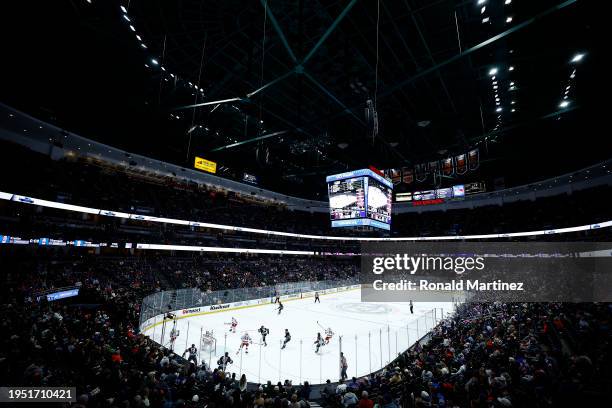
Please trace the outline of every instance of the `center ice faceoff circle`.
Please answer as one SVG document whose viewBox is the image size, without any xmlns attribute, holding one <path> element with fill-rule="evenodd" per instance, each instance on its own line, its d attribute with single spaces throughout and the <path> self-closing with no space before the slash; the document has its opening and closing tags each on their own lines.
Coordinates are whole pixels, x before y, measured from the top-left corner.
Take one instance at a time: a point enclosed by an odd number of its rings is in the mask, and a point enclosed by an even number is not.
<svg viewBox="0 0 612 408">
<path fill-rule="evenodd" d="M 337 304 L 337 309 L 346 312 L 362 314 L 388 314 L 392 312 L 392 308 L 384 304 L 371 303 L 359 302 L 353 303 L 341 303 Z"/>
</svg>

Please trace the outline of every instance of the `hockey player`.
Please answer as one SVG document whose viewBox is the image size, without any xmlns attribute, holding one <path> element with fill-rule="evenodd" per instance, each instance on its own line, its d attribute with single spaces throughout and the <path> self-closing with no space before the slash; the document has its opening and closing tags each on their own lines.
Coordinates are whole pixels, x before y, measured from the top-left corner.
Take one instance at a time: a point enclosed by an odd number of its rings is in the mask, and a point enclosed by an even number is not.
<svg viewBox="0 0 612 408">
<path fill-rule="evenodd" d="M 320 332 L 318 333 L 317 334 L 317 338 L 314 343 L 316 346 L 315 354 L 316 353 L 318 353 L 320 348 L 326 344 L 322 337 Z"/>
<path fill-rule="evenodd" d="M 285 339 L 281 348 L 282 349 L 284 349 L 285 348 L 287 343 L 291 340 L 291 336 L 288 330 L 289 329 L 285 329 Z"/>
<path fill-rule="evenodd" d="M 278 303 L 279 305 L 277 309 L 278 311 L 278 315 L 280 315 L 282 310 L 284 309 L 284 307 L 282 303 L 281 304 L 280 300 L 279 298 Z"/>
<path fill-rule="evenodd" d="M 325 338 L 324 340 L 325 344 L 328 344 L 332 338 L 334 334 L 334 333 L 331 328 L 327 328 L 325 331 Z"/>
<path fill-rule="evenodd" d="M 187 360 L 188 362 L 193 361 L 193 362 L 197 367 L 197 349 L 195 346 L 195 344 L 192 344 L 191 347 L 190 347 L 183 352 L 182 357 L 184 357 L 188 352 L 189 356 Z"/>
<path fill-rule="evenodd" d="M 240 350 L 244 347 L 246 348 L 246 349 L 245 353 L 248 354 L 248 348 L 251 343 L 252 345 L 252 340 L 249 335 L 248 332 L 246 332 L 242 335 L 241 340 L 241 344 L 239 349 L 236 354 L 238 354 Z"/>
<path fill-rule="evenodd" d="M 413 310 L 413 304 L 412 300 L 410 300 L 409 305 L 410 309 L 410 313 L 412 314 L 414 313 Z"/>
<path fill-rule="evenodd" d="M 236 328 L 238 323 L 236 319 L 233 317 L 232 317 L 230 325 L 231 325 L 229 332 L 236 333 Z"/>
<path fill-rule="evenodd" d="M 316 294 L 314 295 L 315 297 L 314 303 L 318 303 L 316 302 L 320 303 L 320 300 L 318 291 L 314 293 Z"/>
<path fill-rule="evenodd" d="M 264 327 L 263 324 L 258 330 L 261 336 L 261 341 L 264 346 L 267 346 L 266 337 L 269 333 L 269 329 Z"/>
<path fill-rule="evenodd" d="M 280 296 L 279 292 L 275 291 L 275 298 L 274 303 L 280 303 Z"/>
<path fill-rule="evenodd" d="M 229 358 L 228 352 L 225 352 L 224 356 L 220 357 L 217 363 L 218 365 L 219 370 L 225 371 L 226 370 L 228 365 L 233 363 L 233 362 L 230 356 Z"/>
</svg>

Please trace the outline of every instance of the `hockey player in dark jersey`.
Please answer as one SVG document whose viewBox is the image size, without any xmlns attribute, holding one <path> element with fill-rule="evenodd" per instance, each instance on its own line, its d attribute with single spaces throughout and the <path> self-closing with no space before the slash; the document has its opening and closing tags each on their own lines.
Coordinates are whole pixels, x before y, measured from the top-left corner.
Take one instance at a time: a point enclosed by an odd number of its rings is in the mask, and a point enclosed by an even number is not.
<svg viewBox="0 0 612 408">
<path fill-rule="evenodd" d="M 266 337 L 269 333 L 269 329 L 264 327 L 263 324 L 258 330 L 261 336 L 261 341 L 264 346 L 267 346 Z"/>
<path fill-rule="evenodd" d="M 197 365 L 197 349 L 195 346 L 195 344 L 193 344 L 187 349 L 186 349 L 182 355 L 183 357 L 188 353 L 189 355 L 187 361 L 193 361 L 194 364 Z"/>
<path fill-rule="evenodd" d="M 291 336 L 288 330 L 289 329 L 285 329 L 285 339 L 281 348 L 282 349 L 284 349 L 289 341 L 291 340 Z"/>
<path fill-rule="evenodd" d="M 326 344 L 323 338 L 322 337 L 320 332 L 318 333 L 317 334 L 317 338 L 314 343 L 316 347 L 315 353 L 318 353 L 321 346 L 323 346 Z"/>
<path fill-rule="evenodd" d="M 281 303 L 279 299 L 278 303 L 279 305 L 277 309 L 278 310 L 278 314 L 280 315 L 282 310 L 284 309 L 284 307 L 282 303 Z"/>
</svg>

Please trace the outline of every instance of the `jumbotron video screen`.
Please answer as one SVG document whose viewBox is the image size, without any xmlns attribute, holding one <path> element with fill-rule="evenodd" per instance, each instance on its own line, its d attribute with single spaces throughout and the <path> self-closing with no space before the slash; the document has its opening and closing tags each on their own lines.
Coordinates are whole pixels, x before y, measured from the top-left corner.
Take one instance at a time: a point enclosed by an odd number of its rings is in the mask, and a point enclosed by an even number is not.
<svg viewBox="0 0 612 408">
<path fill-rule="evenodd" d="M 330 216 L 332 227 L 362 226 L 371 226 L 390 231 L 391 217 L 392 187 L 394 185 L 390 181 L 369 169 L 362 169 L 354 171 L 333 175 L 327 177 L 330 212 Z"/>
</svg>

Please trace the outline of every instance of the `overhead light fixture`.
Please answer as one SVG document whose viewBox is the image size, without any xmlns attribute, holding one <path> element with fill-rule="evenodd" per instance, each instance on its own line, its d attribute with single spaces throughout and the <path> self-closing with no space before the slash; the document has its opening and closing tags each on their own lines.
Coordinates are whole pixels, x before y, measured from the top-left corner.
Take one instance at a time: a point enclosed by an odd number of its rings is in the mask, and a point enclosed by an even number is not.
<svg viewBox="0 0 612 408">
<path fill-rule="evenodd" d="M 483 15 L 486 10 L 486 6 L 483 6 L 481 9 L 481 15 L 482 13 Z"/>
<path fill-rule="evenodd" d="M 490 21 L 490 17 L 486 17 L 482 19 L 482 23 L 488 23 Z"/>
<path fill-rule="evenodd" d="M 492 76 L 496 75 L 498 71 L 498 69 L 496 68 L 491 68 L 489 71 L 489 75 Z"/>
<path fill-rule="evenodd" d="M 517 110 L 513 108 L 512 110 L 511 108 L 511 112 L 515 112 Z"/>
<path fill-rule="evenodd" d="M 512 0 L 505 0 L 505 3 L 503 4 L 507 5 L 511 4 Z"/>
<path fill-rule="evenodd" d="M 510 66 L 508 69 L 509 71 L 513 71 L 514 70 L 514 66 Z"/>
<path fill-rule="evenodd" d="M 125 14 L 124 13 L 123 17 L 125 20 L 129 22 L 130 21 L 129 17 Z"/>
<path fill-rule="evenodd" d="M 506 18 L 506 23 L 508 23 L 512 22 L 513 18 L 510 16 Z"/>
<path fill-rule="evenodd" d="M 148 47 L 143 43 L 140 44 L 142 48 L 146 49 Z"/>
<path fill-rule="evenodd" d="M 515 85 L 514 81 L 511 81 L 510 84 L 510 86 L 514 86 Z"/>
<path fill-rule="evenodd" d="M 496 107 L 496 112 L 501 112 L 502 111 L 502 107 L 498 107 L 497 109 Z"/>
<path fill-rule="evenodd" d="M 485 2 L 486 4 L 486 0 L 478 0 L 477 4 L 480 5 L 484 4 Z"/>
<path fill-rule="evenodd" d="M 572 58 L 571 62 L 573 63 L 581 61 L 584 58 L 585 54 L 583 53 L 579 53 L 581 54 L 577 54 Z"/>
<path fill-rule="evenodd" d="M 516 102 L 515 101 L 511 101 L 511 103 L 513 106 Z"/>
<path fill-rule="evenodd" d="M 137 40 L 142 41 L 142 38 L 138 35 L 136 35 Z"/>
<path fill-rule="evenodd" d="M 127 13 L 127 9 L 122 5 L 121 4 L 120 9 L 121 9 L 123 13 Z"/>
<path fill-rule="evenodd" d="M 153 58 L 152 57 L 151 62 L 152 64 L 157 65 L 160 63 L 155 59 Z"/>
<path fill-rule="evenodd" d="M 132 25 L 130 25 L 130 29 L 135 32 L 136 31 L 134 26 Z"/>
<path fill-rule="evenodd" d="M 499 86 L 495 85 L 494 84 L 493 89 L 498 89 L 498 87 Z"/>
<path fill-rule="evenodd" d="M 562 101 L 559 105 L 559 107 L 563 108 L 567 108 L 565 107 L 569 106 L 570 102 L 566 100 Z"/>
</svg>

